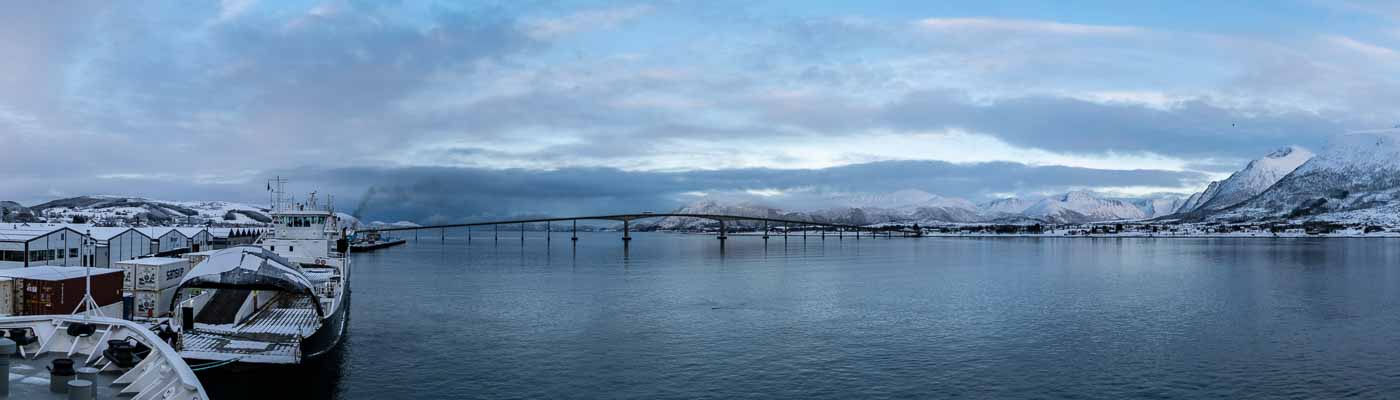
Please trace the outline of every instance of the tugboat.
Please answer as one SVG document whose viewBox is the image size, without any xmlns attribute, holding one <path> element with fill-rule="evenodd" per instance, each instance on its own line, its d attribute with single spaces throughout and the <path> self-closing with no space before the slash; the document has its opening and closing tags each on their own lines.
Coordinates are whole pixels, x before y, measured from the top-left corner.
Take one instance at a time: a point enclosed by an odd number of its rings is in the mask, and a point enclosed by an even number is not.
<svg viewBox="0 0 1400 400">
<path fill-rule="evenodd" d="M 285 180 L 278 179 L 272 210 L 274 229 L 256 240 L 255 245 L 234 247 L 218 251 L 193 267 L 176 288 L 179 294 L 189 289 L 191 295 L 176 305 L 180 355 L 186 359 L 244 364 L 300 364 L 329 352 L 338 345 L 345 331 L 351 292 L 349 285 L 351 271 L 346 234 L 348 227 L 343 226 L 331 203 L 321 204 L 313 192 L 304 203 L 282 202 L 281 185 Z"/>
</svg>

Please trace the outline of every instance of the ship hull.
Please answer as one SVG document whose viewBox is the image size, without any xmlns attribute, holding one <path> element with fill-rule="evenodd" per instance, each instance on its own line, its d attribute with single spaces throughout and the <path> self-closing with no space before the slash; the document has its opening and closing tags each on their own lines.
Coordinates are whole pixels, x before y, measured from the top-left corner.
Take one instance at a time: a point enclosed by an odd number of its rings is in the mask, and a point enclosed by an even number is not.
<svg viewBox="0 0 1400 400">
<path fill-rule="evenodd" d="M 341 342 L 348 328 L 349 310 L 352 292 L 347 284 L 341 299 L 341 303 L 331 315 L 323 321 L 322 327 L 302 342 L 303 364 L 309 359 L 320 357 L 334 350 Z"/>
</svg>

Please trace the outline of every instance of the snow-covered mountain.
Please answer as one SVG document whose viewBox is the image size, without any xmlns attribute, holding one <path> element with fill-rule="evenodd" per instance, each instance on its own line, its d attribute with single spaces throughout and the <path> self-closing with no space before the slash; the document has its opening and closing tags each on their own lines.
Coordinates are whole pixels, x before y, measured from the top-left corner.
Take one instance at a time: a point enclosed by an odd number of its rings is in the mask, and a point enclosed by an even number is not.
<svg viewBox="0 0 1400 400">
<path fill-rule="evenodd" d="M 407 221 L 390 222 L 378 221 L 372 221 L 365 226 L 368 228 L 404 228 L 421 227 L 419 224 Z"/>
<path fill-rule="evenodd" d="M 1280 218 L 1329 220 L 1386 224 L 1400 223 L 1400 130 L 1378 130 L 1344 134 L 1333 138 L 1324 152 L 1307 161 L 1257 196 L 1235 206 L 1209 215 L 1210 220 L 1247 220 Z"/>
<path fill-rule="evenodd" d="M 70 222 L 76 219 L 98 224 L 107 223 L 119 225 L 188 223 L 192 224 L 257 225 L 272 222 L 265 209 L 245 204 L 220 201 L 206 201 L 184 202 L 155 200 L 135 197 L 111 196 L 81 196 L 50 201 L 30 207 L 36 216 L 52 221 Z"/>
<path fill-rule="evenodd" d="M 1300 147 L 1290 146 L 1275 151 L 1262 158 L 1251 161 L 1245 168 L 1233 174 L 1225 180 L 1212 182 L 1205 190 L 1191 196 L 1176 212 L 1181 212 L 1221 210 L 1243 202 L 1263 192 L 1287 175 L 1312 158 L 1314 154 Z"/>
<path fill-rule="evenodd" d="M 1130 220 L 1147 218 L 1149 214 L 1142 209 L 1124 200 L 1100 198 L 1087 191 L 1074 191 L 1058 196 L 1048 197 L 1037 202 L 1022 212 L 1021 216 L 1057 223 L 1080 223 L 1119 220 Z"/>
<path fill-rule="evenodd" d="M 879 200 L 877 195 L 844 197 L 861 200 L 848 202 L 845 206 L 806 211 L 788 211 L 750 203 L 727 204 L 716 200 L 704 200 L 676 209 L 672 213 L 737 215 L 857 225 L 886 224 L 886 223 L 932 225 L 955 223 L 1075 223 L 1143 219 L 1169 214 L 1184 200 L 1176 196 L 1146 199 L 1122 199 L 1104 198 L 1090 192 L 1080 191 L 1034 200 L 1007 198 L 976 204 L 961 199 L 947 198 L 916 191 L 901 191 L 891 199 Z M 633 223 L 637 229 L 713 229 L 717 224 L 712 221 L 694 218 L 668 217 L 662 219 Z M 736 227 L 749 225 L 730 224 Z"/>
<path fill-rule="evenodd" d="M 1155 218 L 1175 214 L 1187 200 L 1177 196 L 1164 196 L 1155 198 L 1133 199 L 1126 200 L 1143 211 L 1147 218 Z"/>
</svg>

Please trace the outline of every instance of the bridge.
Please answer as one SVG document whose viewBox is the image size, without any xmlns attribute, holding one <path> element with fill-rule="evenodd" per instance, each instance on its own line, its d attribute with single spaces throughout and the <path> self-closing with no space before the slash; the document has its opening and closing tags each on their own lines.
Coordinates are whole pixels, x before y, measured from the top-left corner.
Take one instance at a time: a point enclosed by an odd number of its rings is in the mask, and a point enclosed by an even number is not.
<svg viewBox="0 0 1400 400">
<path fill-rule="evenodd" d="M 781 233 L 785 240 L 795 227 L 802 237 L 806 238 L 808 232 L 815 230 L 824 240 L 829 232 L 834 232 L 838 239 L 842 239 L 850 232 L 858 241 L 864 233 L 867 237 L 893 237 L 896 233 L 901 237 L 914 237 L 921 236 L 922 232 L 918 230 L 898 227 L 872 227 L 777 218 L 714 214 L 678 213 L 640 213 L 636 214 L 624 214 L 528 219 L 406 227 L 387 227 L 360 229 L 356 232 L 390 232 L 413 231 L 416 239 L 419 231 L 439 230 L 444 241 L 447 229 L 467 228 L 467 239 L 471 241 L 472 227 L 494 227 L 494 240 L 499 240 L 499 227 L 505 225 L 520 225 L 520 240 L 525 240 L 525 225 L 546 223 L 547 240 L 552 240 L 553 222 L 571 222 L 571 240 L 578 241 L 577 230 L 577 222 L 581 220 L 590 221 L 613 221 L 622 223 L 622 239 L 624 243 L 630 242 L 631 221 L 642 219 L 676 217 L 718 221 L 717 239 L 723 241 L 728 239 L 729 228 L 728 223 L 736 221 L 749 221 L 763 223 L 762 239 L 767 240 L 775 228 L 781 227 Z"/>
</svg>

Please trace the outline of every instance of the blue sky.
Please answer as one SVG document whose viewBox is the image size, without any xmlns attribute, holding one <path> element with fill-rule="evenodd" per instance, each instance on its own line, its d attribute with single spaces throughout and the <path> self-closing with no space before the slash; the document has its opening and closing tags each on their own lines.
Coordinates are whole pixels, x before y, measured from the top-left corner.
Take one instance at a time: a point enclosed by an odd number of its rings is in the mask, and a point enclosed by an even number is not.
<svg viewBox="0 0 1400 400">
<path fill-rule="evenodd" d="M 976 201 L 1086 189 L 1123 197 L 1192 192 L 1278 147 L 1294 144 L 1320 150 L 1332 134 L 1399 123 L 1400 7 L 1387 2 L 1345 1 L 1223 2 L 624 1 L 420 2 L 226 0 L 127 8 L 106 1 L 0 5 L 0 101 L 1 197 L 28 203 L 81 194 L 124 194 L 183 200 L 260 200 L 263 180 L 275 174 L 350 198 L 384 196 L 381 218 L 456 220 L 492 215 L 668 208 L 706 196 L 809 205 L 823 198 L 911 189 Z M 569 185 L 570 191 L 541 190 L 540 184 Z"/>
</svg>

